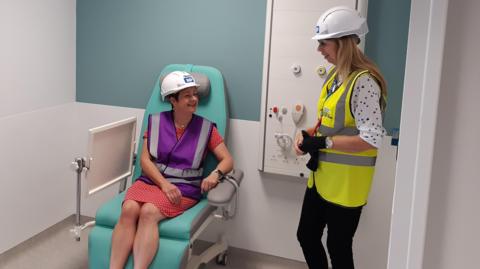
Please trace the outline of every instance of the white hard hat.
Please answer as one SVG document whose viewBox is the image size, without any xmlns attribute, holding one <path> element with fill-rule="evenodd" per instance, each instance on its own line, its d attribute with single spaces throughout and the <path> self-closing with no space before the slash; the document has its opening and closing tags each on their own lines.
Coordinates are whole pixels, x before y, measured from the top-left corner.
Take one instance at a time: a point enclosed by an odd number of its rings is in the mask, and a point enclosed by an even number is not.
<svg viewBox="0 0 480 269">
<path fill-rule="evenodd" d="M 194 77 L 190 74 L 186 72 L 182 71 L 173 71 L 166 76 L 163 80 L 161 84 L 161 92 L 162 100 L 165 100 L 165 97 L 171 94 L 174 94 L 186 88 L 193 87 L 197 87 L 199 86 L 195 81 Z"/>
<path fill-rule="evenodd" d="M 361 17 L 357 11 L 345 6 L 338 6 L 330 9 L 323 13 L 320 17 L 316 25 L 315 30 L 315 35 L 311 39 L 320 40 L 333 38 L 337 38 L 350 35 L 357 35 L 358 37 L 362 37 L 368 33 L 368 27 L 365 18 Z"/>
</svg>

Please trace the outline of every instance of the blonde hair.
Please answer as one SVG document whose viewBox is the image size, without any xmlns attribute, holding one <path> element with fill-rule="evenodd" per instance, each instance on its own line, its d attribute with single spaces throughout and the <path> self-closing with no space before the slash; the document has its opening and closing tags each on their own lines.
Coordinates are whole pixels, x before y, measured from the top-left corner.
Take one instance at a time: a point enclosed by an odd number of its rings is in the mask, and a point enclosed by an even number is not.
<svg viewBox="0 0 480 269">
<path fill-rule="evenodd" d="M 342 81 L 348 77 L 351 72 L 355 71 L 368 70 L 372 76 L 376 79 L 381 89 L 380 106 L 383 112 L 386 107 L 387 86 L 384 78 L 376 64 L 364 55 L 357 45 L 358 41 L 358 37 L 354 35 L 350 35 L 336 39 L 334 39 L 337 45 L 337 62 L 336 67 L 339 77 Z"/>
</svg>

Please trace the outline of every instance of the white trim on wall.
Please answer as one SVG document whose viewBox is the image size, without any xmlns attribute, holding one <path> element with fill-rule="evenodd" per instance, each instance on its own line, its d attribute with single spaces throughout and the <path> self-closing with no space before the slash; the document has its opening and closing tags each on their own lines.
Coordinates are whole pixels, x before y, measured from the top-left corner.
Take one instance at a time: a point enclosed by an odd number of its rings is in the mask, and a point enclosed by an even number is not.
<svg viewBox="0 0 480 269">
<path fill-rule="evenodd" d="M 448 6 L 448 0 L 431 0 L 427 1 L 411 0 L 410 29 L 408 39 L 405 79 L 403 94 L 402 115 L 400 127 L 400 140 L 395 185 L 390 238 L 388 269 L 421 269 L 423 265 L 423 254 L 424 250 L 430 185 L 432 170 L 433 155 L 442 64 Z"/>
<path fill-rule="evenodd" d="M 269 78 L 270 50 L 271 30 L 272 24 L 273 4 L 273 0 L 267 0 L 266 13 L 265 39 L 264 44 L 264 48 L 263 71 L 262 78 Z M 267 113 L 267 99 L 268 79 L 262 79 L 261 105 L 260 108 L 260 132 L 259 141 L 265 141 L 265 123 L 264 119 Z M 261 150 L 258 151 L 258 170 L 263 171 L 264 165 L 263 157 L 265 150 L 265 143 L 261 143 Z M 265 54 L 268 53 L 268 55 Z"/>
</svg>

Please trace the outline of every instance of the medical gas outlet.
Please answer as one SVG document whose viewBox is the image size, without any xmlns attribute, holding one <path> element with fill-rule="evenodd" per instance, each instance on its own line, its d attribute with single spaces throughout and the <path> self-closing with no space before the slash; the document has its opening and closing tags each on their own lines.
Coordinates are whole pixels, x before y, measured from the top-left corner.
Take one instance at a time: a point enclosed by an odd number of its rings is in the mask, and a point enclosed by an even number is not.
<svg viewBox="0 0 480 269">
<path fill-rule="evenodd" d="M 297 126 L 300 122 L 304 113 L 304 105 L 300 103 L 296 103 L 294 106 L 294 108 L 292 111 L 292 119 Z"/>
<path fill-rule="evenodd" d="M 296 135 L 300 130 L 305 128 L 306 112 L 306 107 L 303 102 L 297 99 L 293 102 L 285 103 L 271 103 L 267 108 L 267 121 L 265 143 L 266 141 L 264 157 L 266 165 L 275 169 L 285 171 L 292 171 L 292 175 L 304 177 L 307 173 L 305 166 L 307 160 L 305 156 L 297 156 L 293 147 Z"/>
<path fill-rule="evenodd" d="M 274 106 L 270 108 L 270 115 L 268 116 L 272 117 L 272 112 L 280 122 L 281 120 L 282 122 L 283 117 L 288 113 L 288 109 L 285 107 L 283 107 L 279 108 L 278 106 Z"/>
<path fill-rule="evenodd" d="M 293 144 L 293 140 L 292 137 L 285 133 L 275 133 L 274 136 L 276 140 L 277 144 L 281 149 L 285 151 L 290 150 Z"/>
</svg>

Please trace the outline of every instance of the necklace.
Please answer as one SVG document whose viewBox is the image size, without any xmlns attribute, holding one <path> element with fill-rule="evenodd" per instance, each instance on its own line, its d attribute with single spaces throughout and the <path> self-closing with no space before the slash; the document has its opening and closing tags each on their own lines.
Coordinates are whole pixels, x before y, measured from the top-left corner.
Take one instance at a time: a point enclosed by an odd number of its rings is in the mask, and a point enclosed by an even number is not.
<svg viewBox="0 0 480 269">
<path fill-rule="evenodd" d="M 185 129 L 186 125 L 184 124 L 180 124 L 176 122 L 175 121 L 175 125 L 177 128 L 184 129 Z"/>
<path fill-rule="evenodd" d="M 176 116 L 175 118 L 172 112 L 172 117 L 174 124 L 176 128 L 185 129 L 189 122 L 190 122 L 191 118 L 189 118 L 187 122 L 184 124 L 179 123 L 176 118 Z"/>
</svg>

